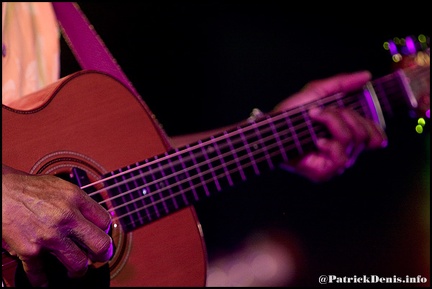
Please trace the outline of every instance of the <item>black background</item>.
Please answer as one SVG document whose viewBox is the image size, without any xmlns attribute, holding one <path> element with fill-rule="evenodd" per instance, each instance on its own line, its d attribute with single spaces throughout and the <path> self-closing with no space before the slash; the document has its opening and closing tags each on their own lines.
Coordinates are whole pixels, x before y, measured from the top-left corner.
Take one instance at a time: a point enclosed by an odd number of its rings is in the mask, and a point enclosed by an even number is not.
<svg viewBox="0 0 432 289">
<path fill-rule="evenodd" d="M 430 35 L 429 15 L 426 8 L 416 3 L 397 5 L 393 2 L 382 2 L 378 11 L 375 2 L 354 1 L 335 3 L 330 2 L 266 1 L 143 1 L 138 4 L 118 1 L 106 3 L 78 2 L 113 55 L 169 135 L 174 135 L 214 128 L 244 119 L 255 106 L 266 112 L 284 98 L 297 91 L 310 80 L 327 77 L 337 73 L 368 69 L 377 78 L 392 71 L 391 55 L 382 47 L 384 42 L 395 37 L 423 34 Z M 258 230 L 283 230 L 300 242 L 303 266 L 295 281 L 296 286 L 318 286 L 318 276 L 324 274 L 347 276 L 370 274 L 385 276 L 421 275 L 429 279 L 430 216 L 429 191 L 429 132 L 418 136 L 414 131 L 415 120 L 401 117 L 388 130 L 390 142 L 386 149 L 362 154 L 355 166 L 347 171 L 344 175 L 324 184 L 313 184 L 297 176 L 278 170 L 244 184 L 224 194 L 218 195 L 197 205 L 197 213 L 202 224 L 210 262 L 219 256 L 219 252 L 232 253 L 246 237 Z M 63 42 L 62 74 L 66 75 L 80 68 Z"/>
</svg>

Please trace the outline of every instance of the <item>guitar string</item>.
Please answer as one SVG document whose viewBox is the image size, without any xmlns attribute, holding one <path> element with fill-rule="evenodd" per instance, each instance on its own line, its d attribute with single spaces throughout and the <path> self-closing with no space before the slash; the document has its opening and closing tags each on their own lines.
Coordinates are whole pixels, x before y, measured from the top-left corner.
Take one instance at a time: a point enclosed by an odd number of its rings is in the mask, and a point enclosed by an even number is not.
<svg viewBox="0 0 432 289">
<path fill-rule="evenodd" d="M 151 193 L 146 194 L 142 196 L 143 197 L 141 198 L 150 197 L 149 194 L 152 194 L 153 196 L 158 193 L 171 189 L 171 187 L 164 187 L 164 188 L 154 191 Z M 276 154 L 270 152 L 271 149 L 277 146 L 277 144 L 274 144 L 273 147 L 266 147 L 269 151 L 270 156 L 274 156 Z M 206 174 L 200 174 L 191 179 L 187 179 L 183 181 L 185 182 L 190 181 L 201 176 L 201 177 Z M 178 194 L 174 195 L 173 197 L 172 193 L 168 198 L 158 200 L 158 202 L 161 202 L 167 199 L 169 199 L 174 197 L 178 195 Z M 253 156 L 255 156 L 263 152 L 258 150 L 259 151 L 254 151 Z M 241 160 L 250 158 L 250 155 L 246 154 L 247 155 L 243 156 Z M 152 183 L 148 183 L 143 186 L 144 187 L 149 187 L 153 184 Z M 236 168 L 237 169 L 233 170 L 229 171 L 232 173 L 237 171 L 240 170 Z M 259 161 L 267 159 L 266 157 L 261 157 L 263 158 L 258 159 Z M 170 175 L 166 177 L 165 178 L 165 179 L 174 177 L 172 176 L 174 175 Z M 131 191 L 136 191 L 140 189 L 141 188 L 135 188 Z M 240 151 L 244 150 L 244 147 L 240 147 Z M 232 162 L 224 165 L 228 166 L 233 163 Z M 222 165 L 217 167 L 217 169 L 221 169 Z M 303 124 L 300 126 L 304 127 L 308 125 Z M 158 181 L 159 183 L 163 180 L 159 179 Z M 129 204 L 127 204 L 122 204 L 122 206 L 125 206 Z M 124 192 L 123 195 L 128 193 L 129 192 Z M 130 202 L 135 202 L 138 200 L 134 200 Z M 214 167 L 213 170 L 209 170 L 213 172 L 215 168 Z M 145 209 L 143 208 L 139 208 L 139 210 Z M 187 169 L 192 170 L 192 167 Z M 109 188 L 104 188 L 105 191 Z M 120 185 L 121 184 L 116 184 L 116 186 Z M 121 219 L 121 216 L 117 217 Z M 248 166 L 252 165 L 253 164 L 249 164 Z M 125 181 L 131 181 L 129 180 L 131 179 L 127 180 Z M 178 192 L 181 193 L 185 193 L 183 192 Z M 224 176 L 222 173 L 222 177 Z M 207 181 L 211 181 L 211 179 Z M 207 170 L 206 175 L 208 172 Z M 240 140 L 240 138 L 237 139 Z M 287 149 L 286 146 L 285 149 Z M 275 153 L 278 154 L 278 152 Z M 108 200 L 104 201 L 105 202 Z M 118 208 L 117 206 L 116 209 Z"/>
<path fill-rule="evenodd" d="M 158 202 L 164 201 L 164 200 L 173 198 L 172 193 L 171 194 L 171 195 L 164 199 L 158 200 Z M 165 186 L 163 189 L 159 191 L 159 194 L 162 190 L 162 192 L 167 190 L 167 189 Z M 128 215 L 131 213 L 135 213 L 137 212 L 136 210 L 132 212 L 128 212 L 127 216 Z M 138 211 L 142 210 L 144 208 L 137 208 Z M 235 172 L 239 169 L 237 169 L 233 172 Z M 135 189 L 132 191 L 136 191 L 136 187 Z M 259 160 L 263 160 L 264 159 L 262 158 Z M 214 170 L 212 170 L 210 171 L 214 172 Z M 267 159 L 267 157 L 263 158 L 266 159 Z M 210 181 L 212 180 L 208 180 L 208 182 Z M 178 193 L 183 193 L 181 192 L 180 192 Z M 158 211 L 157 214 L 159 214 Z M 245 158 L 247 158 L 246 156 Z M 206 181 L 205 183 L 207 183 Z M 157 191 L 156 193 L 158 193 Z M 147 206 L 146 208 L 148 208 Z M 154 208 L 154 205 L 153 206 Z"/>
<path fill-rule="evenodd" d="M 126 172 L 122 172 L 116 175 L 109 177 L 112 178 L 120 176 L 118 175 L 123 175 L 127 173 L 130 173 L 130 171 L 124 171 Z M 189 147 L 193 150 L 197 148 L 195 147 Z M 300 126 L 306 126 L 303 122 Z M 207 143 L 202 143 L 202 145 L 207 145 Z M 101 181 L 104 181 L 110 178 L 106 178 L 103 180 Z M 139 168 L 132 168 L 135 169 L 141 169 Z M 211 141 L 215 142 L 214 140 Z M 282 117 L 284 117 L 283 115 Z M 294 128 L 296 128 L 295 126 Z"/>
<path fill-rule="evenodd" d="M 145 185 L 150 186 L 152 184 L 147 184 Z M 134 191 L 137 190 L 135 187 Z M 164 188 L 165 191 L 167 188 Z M 106 189 L 106 188 L 105 187 L 105 189 Z M 156 193 L 157 193 L 157 192 L 156 191 Z"/>
<path fill-rule="evenodd" d="M 175 149 L 175 153 L 168 154 L 169 152 L 165 153 L 165 157 L 172 157 L 180 154 L 184 154 L 191 151 L 195 150 L 201 146 L 207 146 L 205 145 L 216 143 L 222 140 L 223 141 L 236 135 L 241 127 L 233 128 L 233 131 L 229 130 L 224 135 L 223 133 L 213 136 L 213 139 L 207 139 L 203 142 L 197 144 L 193 143 L 181 148 Z M 86 188 L 106 181 L 112 179 L 116 178 L 120 176 L 131 172 L 131 170 L 135 170 L 152 165 L 157 161 L 162 161 L 165 159 L 161 158 L 156 160 L 153 162 L 147 163 L 137 167 L 133 168 L 130 170 L 119 173 L 94 182 L 84 186 L 81 188 Z M 276 121 L 280 120 L 280 117 L 285 117 L 283 116 L 273 117 L 268 120 L 272 121 L 272 120 Z M 267 120 L 262 121 L 256 123 L 264 126 L 268 124 Z M 251 130 L 253 125 L 248 125 L 242 129 L 246 130 Z M 301 126 L 305 126 L 302 123 Z"/>
<path fill-rule="evenodd" d="M 202 147 L 202 146 L 206 146 L 210 144 L 217 143 L 220 139 L 213 138 L 213 139 L 198 143 L 193 146 L 187 146 L 188 149 L 181 150 L 177 150 L 176 153 L 180 153 L 183 154 L 186 152 L 188 152 L 196 150 Z M 144 167 L 143 166 L 134 168 L 133 168 L 128 171 L 125 171 L 105 179 L 102 181 L 106 181 L 108 179 L 129 173 L 134 170 L 139 169 Z M 238 134 L 239 129 L 236 129 L 232 134 L 227 136 L 230 138 L 239 134 L 239 132 Z M 256 124 L 262 125 L 263 124 L 268 124 L 266 120 Z M 298 126 L 293 128 L 298 128 L 307 126 L 303 123 Z M 273 122 L 280 121 L 281 119 L 278 120 L 277 118 L 273 117 L 276 121 L 272 121 L 272 118 L 268 119 Z M 168 151 L 165 156 L 171 156 L 171 159 L 174 154 L 168 154 Z M 144 166 L 148 166 L 154 164 L 152 163 L 148 163 L 144 164 Z M 162 161 L 165 159 L 157 159 L 157 161 Z M 251 129 L 251 125 L 245 128 Z M 221 140 L 225 140 L 226 134 L 223 139 Z M 122 183 L 116 183 L 119 184 L 124 184 L 124 182 Z M 269 130 L 265 131 L 263 132 L 269 132 Z M 298 118 L 294 120 L 299 120 Z M 283 117 L 282 120 L 284 119 Z M 225 148 L 227 147 L 222 147 Z M 108 189 L 110 188 L 109 186 Z"/>
<path fill-rule="evenodd" d="M 152 216 L 159 216 L 161 214 L 157 206 L 159 203 L 171 200 L 175 201 L 175 197 L 182 196 L 195 188 L 183 189 L 177 192 L 173 192 L 172 187 L 174 186 L 169 186 L 164 188 L 157 191 L 152 192 L 155 193 L 161 192 L 169 190 L 170 195 L 166 196 L 154 202 L 152 198 L 152 203 L 146 205 L 142 207 L 137 208 L 122 215 L 118 215 L 116 219 L 121 219 L 131 215 L 135 213 L 138 213 L 143 210 L 147 210 L 147 217 L 151 220 L 153 219 Z M 236 167 L 228 172 L 223 173 L 219 173 L 215 178 L 223 179 L 223 177 L 227 177 L 227 174 L 233 174 L 240 171 L 241 169 L 245 169 L 250 167 L 254 164 L 248 163 L 240 168 Z M 259 161 L 257 162 L 268 160 L 268 156 L 266 155 L 259 157 L 256 156 L 261 152 L 256 152 L 258 153 L 254 153 L 255 161 Z M 210 183 L 214 183 L 212 179 L 208 179 L 201 182 L 198 186 L 205 186 Z M 279 154 L 279 152 L 272 152 L 270 147 L 267 153 L 271 157 Z M 149 209 L 152 208 L 156 210 L 156 213 L 148 213 L 147 209 Z M 122 204 L 120 207 L 124 205 L 128 205 L 132 203 L 136 203 L 136 200 L 132 200 L 126 204 Z M 245 156 L 240 159 L 248 159 L 248 156 Z M 144 201 L 145 197 L 140 197 L 141 201 Z M 220 166 L 215 169 L 219 169 L 222 167 Z M 197 178 L 199 176 L 197 176 L 191 179 Z M 132 223 L 136 223 L 136 222 L 132 220 Z M 278 146 L 275 143 L 274 147 Z M 169 210 L 166 209 L 167 214 Z M 178 185 L 174 185 L 175 187 Z"/>
<path fill-rule="evenodd" d="M 89 184 L 85 186 L 82 187 L 84 188 L 90 186 L 92 186 L 98 183 L 106 181 L 110 179 L 116 178 L 117 177 L 121 175 L 123 175 L 127 173 L 129 173 L 132 171 L 125 171 L 115 175 L 111 176 L 102 180 L 100 180 L 96 182 Z M 196 149 L 196 147 L 192 147 L 192 146 L 186 149 L 181 151 L 176 151 L 179 153 L 184 153 L 189 151 L 192 150 Z M 151 163 L 147 163 L 142 166 L 147 166 L 151 165 Z M 212 141 L 217 143 L 217 140 L 213 139 Z M 140 167 L 135 167 L 137 168 L 132 168 L 135 169 L 140 169 Z M 206 145 L 206 143 L 202 143 L 201 145 Z M 303 123 L 302 125 L 304 125 Z M 168 156 L 167 154 L 166 156 Z"/>
<path fill-rule="evenodd" d="M 98 181 L 96 181 L 87 185 L 86 185 L 81 188 L 85 188 L 87 187 L 96 185 L 96 184 L 104 182 L 110 179 L 113 179 L 121 175 L 123 175 L 127 173 L 130 173 L 130 171 L 125 171 L 115 175 L 111 176 Z M 177 151 L 183 153 L 192 150 L 196 149 L 196 148 L 191 146 L 191 147 L 185 149 L 181 151 Z M 151 165 L 151 163 L 148 163 L 143 166 L 146 166 Z M 294 112 L 294 110 L 291 110 L 287 112 Z M 217 139 L 213 139 L 213 141 L 217 142 Z M 141 167 L 137 167 L 133 169 L 138 169 Z M 427 72 L 425 71 L 424 71 L 425 73 Z M 205 145 L 204 142 L 203 145 Z M 389 89 L 388 87 L 387 89 Z M 284 117 L 283 115 L 282 117 Z M 168 156 L 167 154 L 166 156 Z M 345 99 L 346 101 L 346 98 Z"/>
<path fill-rule="evenodd" d="M 204 164 L 209 163 L 215 160 L 223 160 L 224 157 L 228 156 L 232 156 L 232 153 L 222 153 L 218 157 L 207 160 Z M 185 174 L 181 171 L 177 171 L 174 173 L 169 175 L 162 178 L 158 179 L 158 183 L 162 182 L 163 180 Z M 177 159 L 175 163 L 170 162 L 169 167 L 172 167 L 179 164 L 184 163 L 187 161 L 192 161 L 192 156 L 183 159 L 181 161 Z M 132 179 L 128 179 L 110 186 L 103 189 L 104 190 L 117 187 L 125 184 Z M 190 177 L 178 183 L 181 184 L 185 183 L 190 182 L 199 177 L 199 175 L 195 175 L 194 177 Z M 227 167 L 235 162 L 232 161 L 224 161 L 224 165 L 218 166 L 213 169 L 218 169 L 223 167 Z M 187 167 L 187 170 L 191 171 L 200 167 L 204 163 L 200 162 L 202 163 Z M 145 187 L 151 186 L 155 184 L 155 182 L 150 182 L 141 187 L 135 188 L 134 191 Z M 204 143 L 200 143 L 202 144 L 194 147 L 193 146 L 194 150 L 200 149 Z M 201 152 L 200 154 L 196 154 L 198 158 L 203 156 L 205 154 Z M 250 157 L 246 155 L 239 159 L 242 160 Z M 214 144 L 217 145 L 217 142 L 213 142 L 209 144 L 207 142 L 206 145 L 210 145 Z M 146 174 L 141 174 L 140 176 L 134 177 L 141 179 L 141 175 L 142 176 Z M 218 145 L 219 148 L 225 148 L 226 144 L 225 143 L 223 147 Z M 154 172 L 148 172 L 147 175 L 149 174 L 154 175 Z M 123 195 L 128 194 L 128 190 L 122 194 Z M 237 148 L 236 152 L 241 152 Z M 153 191 L 153 194 L 157 193 L 157 191 Z M 131 172 L 137 169 L 134 168 Z M 238 137 L 237 140 L 241 140 Z M 167 190 L 167 187 L 163 188 Z M 114 197 L 119 197 L 118 195 Z M 167 166 L 164 167 L 167 168 Z"/>
</svg>

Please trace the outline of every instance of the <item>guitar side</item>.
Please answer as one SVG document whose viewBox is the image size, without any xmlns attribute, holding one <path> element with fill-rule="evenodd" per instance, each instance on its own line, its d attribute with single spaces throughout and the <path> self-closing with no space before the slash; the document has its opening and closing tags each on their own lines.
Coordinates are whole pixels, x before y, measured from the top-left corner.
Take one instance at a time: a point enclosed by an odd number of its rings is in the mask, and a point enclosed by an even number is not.
<svg viewBox="0 0 432 289">
<path fill-rule="evenodd" d="M 29 173 L 56 174 L 66 173 L 71 167 L 78 167 L 87 172 L 91 180 L 96 180 L 102 174 L 157 154 L 165 152 L 167 148 L 166 141 L 160 129 L 147 109 L 127 88 L 109 76 L 98 72 L 82 71 L 65 78 L 39 92 L 37 97 L 46 101 L 36 109 L 25 111 L 13 110 L 3 105 L 2 126 L 3 163 Z M 188 207 L 128 233 L 123 233 L 117 225 L 113 231 L 113 238 L 116 244 L 116 252 L 110 264 L 111 286 L 205 286 L 207 261 L 205 247 L 200 226 L 193 207 Z M 2 254 L 3 276 L 6 286 L 14 286 L 15 267 L 12 257 Z"/>
</svg>

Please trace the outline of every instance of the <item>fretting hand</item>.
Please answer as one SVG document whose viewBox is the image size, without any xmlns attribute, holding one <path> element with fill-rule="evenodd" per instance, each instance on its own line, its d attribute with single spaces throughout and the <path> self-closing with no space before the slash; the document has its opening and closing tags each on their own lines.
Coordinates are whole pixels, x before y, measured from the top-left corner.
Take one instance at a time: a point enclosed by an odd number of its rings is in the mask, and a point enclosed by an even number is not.
<svg viewBox="0 0 432 289">
<path fill-rule="evenodd" d="M 383 129 L 377 124 L 371 120 L 363 117 L 353 110 L 344 108 L 329 108 L 322 109 L 312 109 L 309 113 L 312 119 L 325 125 L 331 134 L 332 138 L 322 138 L 317 141 L 317 148 L 318 150 L 307 154 L 301 158 L 282 165 L 282 168 L 296 172 L 315 182 L 327 181 L 333 177 L 344 172 L 346 168 L 351 167 L 360 153 L 365 150 L 381 148 L 387 146 L 387 138 Z M 281 111 L 330 95 L 338 93 L 345 93 L 359 89 L 367 82 L 371 79 L 371 74 L 365 70 L 357 73 L 341 74 L 328 78 L 309 82 L 301 91 L 293 95 L 280 103 L 275 107 L 274 111 Z"/>
</svg>

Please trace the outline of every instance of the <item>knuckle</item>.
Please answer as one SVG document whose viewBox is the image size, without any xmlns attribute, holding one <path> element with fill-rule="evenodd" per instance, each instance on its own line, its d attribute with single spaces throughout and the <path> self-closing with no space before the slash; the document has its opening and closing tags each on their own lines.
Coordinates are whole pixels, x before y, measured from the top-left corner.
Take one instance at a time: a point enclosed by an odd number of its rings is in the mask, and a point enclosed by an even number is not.
<svg viewBox="0 0 432 289">
<path fill-rule="evenodd" d="M 96 245 L 95 254 L 99 256 L 100 255 L 106 255 L 107 252 L 111 250 L 110 249 L 112 245 L 112 239 L 110 236 L 106 235 L 104 237 L 99 239 L 98 243 Z"/>
<path fill-rule="evenodd" d="M 63 226 L 70 223 L 74 222 L 75 219 L 76 221 L 76 215 L 72 209 L 66 206 L 64 206 L 60 205 L 57 209 L 51 216 L 51 227 L 58 228 L 58 226 Z"/>
</svg>

